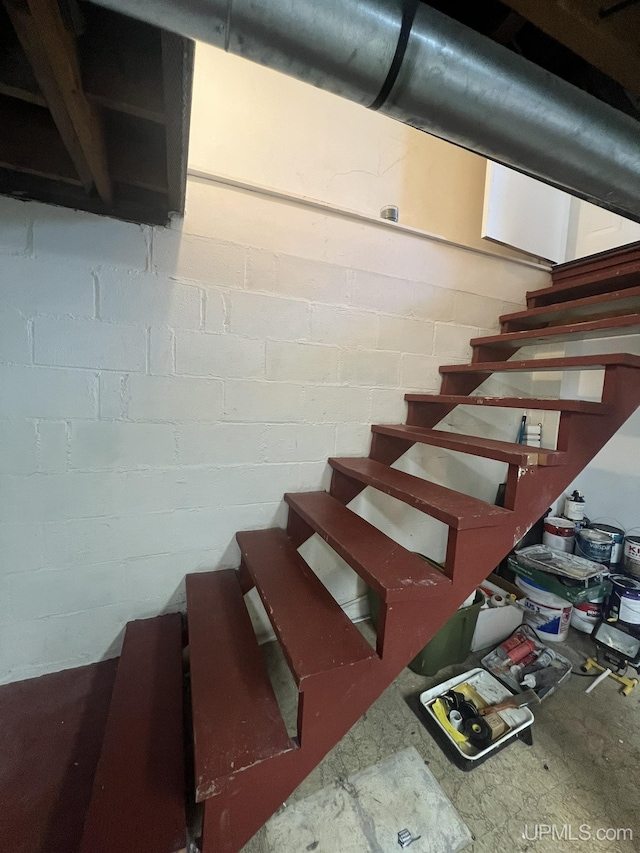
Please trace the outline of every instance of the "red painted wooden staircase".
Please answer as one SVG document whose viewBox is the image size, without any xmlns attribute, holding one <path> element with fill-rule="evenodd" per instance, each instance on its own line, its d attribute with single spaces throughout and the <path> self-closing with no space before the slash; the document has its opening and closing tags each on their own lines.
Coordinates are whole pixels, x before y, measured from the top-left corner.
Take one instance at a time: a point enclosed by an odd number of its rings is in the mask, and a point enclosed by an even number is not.
<svg viewBox="0 0 640 853">
<path fill-rule="evenodd" d="M 521 346 L 640 332 L 640 244 L 555 268 L 552 287 L 528 294 L 526 310 L 501 317 L 501 334 L 473 340 L 472 364 L 441 367 L 442 391 L 435 395 L 407 394 L 407 424 L 373 426 L 369 458 L 331 458 L 331 491 L 285 495 L 289 513 L 287 529 L 258 530 L 236 534 L 242 557 L 239 569 L 191 575 L 186 580 L 195 799 L 204 802 L 203 853 L 237 853 L 364 712 L 640 405 L 640 356 L 623 354 L 507 361 Z M 181 791 L 182 707 L 179 617 L 168 616 L 129 625 L 81 853 L 128 850 L 170 853 L 184 846 L 184 807 Z M 416 442 L 508 463 L 504 507 L 499 507 L 395 469 L 391 465 Z M 379 490 L 445 523 L 449 530 L 444 574 L 395 542 L 346 506 L 365 486 Z M 560 412 L 557 449 L 536 448 L 439 430 L 436 425 L 459 404 Z M 316 532 L 376 591 L 380 601 L 376 650 L 371 648 L 296 550 Z M 604 370 L 602 401 L 470 396 L 488 375 L 497 373 L 584 370 Z M 242 596 L 255 586 L 261 597 L 299 692 L 297 736 L 288 736 Z M 139 678 L 135 708 L 120 700 Z M 156 820 L 152 844 L 144 835 Z M 126 828 L 120 837 L 114 827 Z"/>
</svg>

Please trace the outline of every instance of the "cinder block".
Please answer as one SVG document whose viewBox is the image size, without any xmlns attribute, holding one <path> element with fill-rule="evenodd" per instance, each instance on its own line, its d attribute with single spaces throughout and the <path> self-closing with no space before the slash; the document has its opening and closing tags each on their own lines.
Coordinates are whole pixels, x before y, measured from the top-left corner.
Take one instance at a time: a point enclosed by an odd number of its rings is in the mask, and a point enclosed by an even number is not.
<svg viewBox="0 0 640 853">
<path fill-rule="evenodd" d="M 437 390 L 440 386 L 441 377 L 438 371 L 442 363 L 440 358 L 435 356 L 426 356 L 409 353 L 404 353 L 401 358 L 401 384 L 403 391 L 418 390 Z"/>
<path fill-rule="evenodd" d="M 36 205 L 33 210 L 33 249 L 35 257 L 42 260 L 54 259 L 61 260 L 66 264 L 94 269 L 100 265 L 116 266 L 128 269 L 146 270 L 148 262 L 147 230 L 142 226 L 88 213 L 47 205 Z"/>
<path fill-rule="evenodd" d="M 297 464 L 262 464 L 256 465 L 231 465 L 203 468 L 190 468 L 183 471 L 185 498 L 186 505 L 193 508 L 242 506 L 276 502 L 282 499 L 284 493 L 297 489 L 299 480 Z"/>
<path fill-rule="evenodd" d="M 453 321 L 454 317 L 454 291 L 445 286 L 436 286 L 423 281 L 416 281 L 414 285 L 414 301 L 412 314 L 417 317 L 433 321 L 438 320 L 446 322 Z M 448 279 L 442 278 L 441 283 L 446 286 Z"/>
<path fill-rule="evenodd" d="M 173 329 L 167 328 L 155 328 L 151 327 L 149 331 L 148 369 L 150 374 L 157 375 L 172 375 L 175 371 L 174 357 L 175 335 Z"/>
<path fill-rule="evenodd" d="M 311 339 L 318 342 L 354 348 L 359 347 L 374 347 L 376 343 L 377 331 L 377 314 L 351 309 L 334 308 L 330 306 L 314 304 L 311 307 Z"/>
<path fill-rule="evenodd" d="M 142 371 L 146 370 L 147 348 L 146 330 L 137 326 L 115 324 L 89 320 L 75 320 L 38 317 L 34 322 L 34 355 L 36 363 L 45 365 L 102 369 Z"/>
<path fill-rule="evenodd" d="M 225 383 L 223 420 L 228 421 L 267 423 L 272 422 L 299 422 L 305 419 L 303 413 L 304 386 L 285 383 L 252 381 L 230 380 Z"/>
<path fill-rule="evenodd" d="M 3 410 L 14 418 L 24 417 L 65 419 L 70 418 L 88 418 L 95 417 L 97 413 L 97 376 L 86 371 L 68 370 L 45 367 L 16 367 L 0 367 L 0 398 L 3 404 Z"/>
<path fill-rule="evenodd" d="M 335 452 L 335 426 L 328 424 L 270 424 L 265 426 L 264 437 L 265 448 L 264 457 L 265 462 L 319 462 L 325 460 Z"/>
<path fill-rule="evenodd" d="M 110 564 L 105 566 L 84 566 L 68 570 L 17 574 L 9 578 L 8 592 L 11 602 L 12 617 L 17 621 L 36 620 L 48 616 L 54 616 L 73 613 L 120 603 L 124 597 L 124 572 L 121 566 Z"/>
<path fill-rule="evenodd" d="M 364 385 L 368 387 L 379 386 L 398 386 L 399 380 L 400 353 L 377 350 L 366 350 L 344 349 L 341 354 L 340 375 L 340 381 L 352 385 Z"/>
<path fill-rule="evenodd" d="M 4 254 L 22 254 L 28 251 L 28 227 L 30 219 L 28 212 L 28 204 L 19 200 L 2 197 L 0 201 L 0 252 Z"/>
<path fill-rule="evenodd" d="M 3 257 L 0 267 L 0 304 L 3 310 L 18 310 L 26 317 L 31 317 L 36 314 L 48 314 L 60 316 L 93 317 L 95 312 L 94 291 L 94 278 L 87 268 L 75 268 L 52 262 L 41 262 L 27 257 Z"/>
<path fill-rule="evenodd" d="M 380 314 L 379 320 L 378 349 L 429 354 L 431 354 L 433 345 L 434 327 L 433 323 L 415 319 L 401 318 Z"/>
<path fill-rule="evenodd" d="M 306 302 L 247 292 L 234 292 L 229 295 L 229 331 L 234 334 L 257 338 L 266 338 L 284 340 L 304 340 L 309 338 L 309 308 Z"/>
<path fill-rule="evenodd" d="M 339 349 L 335 347 L 303 343 L 294 343 L 278 341 L 268 341 L 266 352 L 266 374 L 268 379 L 287 381 L 299 381 L 313 383 L 328 383 L 337 382 Z"/>
<path fill-rule="evenodd" d="M 89 469 L 100 469 L 107 468 L 128 469 L 141 467 L 174 465 L 176 460 L 174 429 L 170 424 L 152 423 L 104 422 L 77 422 L 72 424 L 71 437 L 71 464 L 74 468 Z"/>
<path fill-rule="evenodd" d="M 209 332 L 222 332 L 226 330 L 227 322 L 227 308 L 225 300 L 225 292 L 212 287 L 207 287 L 203 292 L 203 305 L 202 309 L 204 324 L 204 328 Z"/>
<path fill-rule="evenodd" d="M 123 375 L 109 372 L 99 374 L 99 417 L 103 419 L 120 419 L 127 417 L 128 401 L 128 375 Z"/>
<path fill-rule="evenodd" d="M 406 404 L 404 400 L 404 392 L 396 390 L 377 389 L 373 389 L 371 393 L 371 423 L 403 423 L 406 418 Z"/>
<path fill-rule="evenodd" d="M 456 291 L 455 296 L 455 306 L 454 321 L 461 324 L 495 330 L 499 327 L 498 317 L 502 312 L 503 301 L 465 292 Z"/>
<path fill-rule="evenodd" d="M 177 278 L 200 282 L 218 287 L 233 288 L 242 288 L 244 281 L 245 250 L 243 246 L 213 239 L 193 236 L 183 231 L 155 228 L 153 232 L 152 243 L 152 268 L 159 273 Z"/>
<path fill-rule="evenodd" d="M 394 315 L 411 316 L 414 312 L 416 299 L 415 286 L 414 282 L 390 276 L 383 275 L 356 269 L 353 273 L 353 304 L 359 307 Z"/>
<path fill-rule="evenodd" d="M 244 285 L 246 289 L 256 291 L 262 291 L 271 292 L 276 289 L 277 262 L 279 258 L 273 251 L 249 247 L 246 252 Z"/>
<path fill-rule="evenodd" d="M 184 586 L 184 575 L 199 571 L 210 571 L 217 568 L 220 557 L 218 549 L 208 551 L 188 551 L 138 558 L 124 563 L 124 592 L 126 599 L 135 602 L 148 600 L 150 591 L 153 591 L 154 598 L 162 596 L 168 601 Z M 137 619 L 140 611 L 136 610 Z"/>
<path fill-rule="evenodd" d="M 222 404 L 222 382 L 214 379 L 201 379 L 182 377 L 156 377 L 133 374 L 129 376 L 128 386 L 129 400 L 128 415 L 131 420 L 152 421 L 173 421 L 177 422 L 196 421 L 216 421 L 220 419 Z"/>
<path fill-rule="evenodd" d="M 476 337 L 478 333 L 477 328 L 466 326 L 437 323 L 436 327 L 434 341 L 434 354 L 438 356 L 467 359 L 470 358 L 471 352 L 469 343 L 471 338 Z"/>
<path fill-rule="evenodd" d="M 0 670 L 3 680 L 12 681 L 41 675 L 53 671 L 80 665 L 117 656 L 120 652 L 126 624 L 133 616 L 132 606 L 118 604 L 64 615 L 13 623 L 0 630 Z M 82 644 L 78 644 L 78 636 L 83 638 Z"/>
<path fill-rule="evenodd" d="M 360 423 L 369 423 L 369 391 L 364 389 L 345 386 L 315 386 L 306 389 L 304 404 L 304 420 L 310 423 L 343 423 L 347 422 Z"/>
<path fill-rule="evenodd" d="M 31 364 L 31 356 L 28 325 L 26 318 L 16 311 L 0 312 L 0 362 L 20 364 Z"/>
<path fill-rule="evenodd" d="M 36 448 L 36 430 L 34 421 L 20 420 L 0 420 L 0 472 L 7 473 L 31 473 L 35 471 L 37 463 Z"/>
<path fill-rule="evenodd" d="M 66 470 L 68 461 L 69 439 L 69 426 L 67 422 L 55 421 L 38 421 L 37 426 L 38 470 L 44 472 L 58 472 Z"/>
<path fill-rule="evenodd" d="M 111 322 L 149 326 L 167 326 L 190 329 L 199 329 L 201 320 L 201 291 L 198 287 L 176 281 L 165 276 L 148 273 L 129 273 L 123 270 L 101 269 L 97 274 L 99 298 L 99 313 L 100 319 Z"/>
<path fill-rule="evenodd" d="M 178 332 L 176 336 L 176 373 L 198 376 L 213 376 L 237 378 L 259 378 L 265 375 L 265 342 L 231 335 L 184 332 Z"/>
<path fill-rule="evenodd" d="M 342 305 L 349 305 L 351 301 L 351 293 L 352 287 L 348 269 L 344 267 L 282 254 L 279 258 L 275 290 L 283 294 L 304 299 L 315 302 Z"/>
<path fill-rule="evenodd" d="M 354 456 L 355 455 L 368 455 L 370 449 L 371 435 L 371 429 L 369 424 L 350 424 L 338 424 L 336 428 L 336 440 L 335 455 L 339 456 L 344 455 Z"/>
<path fill-rule="evenodd" d="M 264 430 L 274 427 L 265 427 L 261 424 L 223 424 L 184 424 L 177 428 L 178 458 L 180 465 L 200 465 L 257 463 L 263 459 Z"/>
</svg>

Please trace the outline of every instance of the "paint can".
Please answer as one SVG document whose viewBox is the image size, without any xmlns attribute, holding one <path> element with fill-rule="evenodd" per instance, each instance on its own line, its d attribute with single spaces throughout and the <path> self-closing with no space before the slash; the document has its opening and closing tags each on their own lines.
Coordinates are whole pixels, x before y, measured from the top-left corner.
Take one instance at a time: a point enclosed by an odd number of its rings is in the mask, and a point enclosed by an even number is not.
<svg viewBox="0 0 640 853">
<path fill-rule="evenodd" d="M 640 536 L 635 535 L 631 536 L 627 535 L 624 541 L 624 569 L 625 573 L 637 579 L 640 579 Z"/>
<path fill-rule="evenodd" d="M 586 505 L 584 496 L 575 489 L 571 496 L 570 496 L 565 499 L 564 510 L 564 516 L 569 519 L 576 521 L 582 521 L 584 518 Z"/>
<path fill-rule="evenodd" d="M 569 553 L 573 553 L 575 541 L 575 522 L 561 517 L 548 517 L 544 520 L 543 533 L 543 544 L 548 547 L 558 551 L 563 551 Z"/>
<path fill-rule="evenodd" d="M 608 566 L 609 566 L 613 547 L 613 542 L 610 536 L 603 532 L 589 528 L 583 528 L 576 531 L 575 552 L 577 556 Z"/>
<path fill-rule="evenodd" d="M 589 526 L 593 529 L 601 532 L 609 536 L 612 541 L 612 550 L 610 563 L 610 567 L 616 570 L 622 566 L 623 560 L 625 533 L 623 529 L 619 527 L 599 522 L 592 522 Z M 640 555 L 638 559 L 640 562 Z"/>
<path fill-rule="evenodd" d="M 571 617 L 571 626 L 585 633 L 591 634 L 593 629 L 602 617 L 604 603 L 606 596 L 602 591 L 598 593 L 594 593 L 592 598 L 586 601 L 573 605 L 573 609 Z"/>
<path fill-rule="evenodd" d="M 525 623 L 529 624 L 543 642 L 560 642 L 567 638 L 573 608 L 571 604 L 564 599 L 546 591 L 543 587 L 521 577 L 517 577 L 516 584 L 526 595 L 524 600 L 525 616 Z"/>
<path fill-rule="evenodd" d="M 640 630 L 640 580 L 622 575 L 612 575 L 610 579 L 612 586 L 612 590 L 608 600 L 605 616 L 607 620 L 612 622 L 619 621 L 632 629 Z"/>
</svg>

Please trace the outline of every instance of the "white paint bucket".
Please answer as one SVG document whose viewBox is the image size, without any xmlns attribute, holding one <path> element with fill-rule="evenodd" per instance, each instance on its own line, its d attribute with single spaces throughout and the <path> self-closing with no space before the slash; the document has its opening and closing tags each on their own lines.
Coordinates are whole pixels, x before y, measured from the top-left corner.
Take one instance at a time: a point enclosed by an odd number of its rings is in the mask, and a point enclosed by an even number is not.
<svg viewBox="0 0 640 853">
<path fill-rule="evenodd" d="M 594 599 L 574 605 L 573 608 L 570 622 L 571 626 L 585 633 L 591 634 L 593 629 L 602 616 L 605 597 L 604 593 L 599 593 Z"/>
<path fill-rule="evenodd" d="M 575 522 L 566 518 L 558 517 L 548 517 L 544 520 L 543 535 L 543 544 L 552 549 L 569 553 L 573 553 L 575 538 Z"/>
<path fill-rule="evenodd" d="M 562 642 L 567 638 L 573 607 L 569 602 L 548 592 L 538 585 L 521 577 L 517 577 L 516 584 L 527 596 L 524 600 L 525 614 L 525 622 L 532 627 L 540 639 L 546 642 Z"/>
</svg>

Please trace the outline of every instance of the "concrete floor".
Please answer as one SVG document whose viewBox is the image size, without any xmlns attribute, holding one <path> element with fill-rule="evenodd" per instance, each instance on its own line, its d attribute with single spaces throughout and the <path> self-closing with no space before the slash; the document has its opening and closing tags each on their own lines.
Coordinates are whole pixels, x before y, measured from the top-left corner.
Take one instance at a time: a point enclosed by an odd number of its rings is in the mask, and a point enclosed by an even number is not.
<svg viewBox="0 0 640 853">
<path fill-rule="evenodd" d="M 465 773 L 449 762 L 420 720 L 416 697 L 423 690 L 476 665 L 481 654 L 475 654 L 462 665 L 448 667 L 433 678 L 419 677 L 407 668 L 289 799 L 289 804 L 375 764 L 410 745 L 416 748 L 475 837 L 468 853 L 566 853 L 570 851 L 624 853 L 640 850 L 640 814 L 636 792 L 640 777 L 640 686 L 628 697 L 621 696 L 613 679 L 608 679 L 591 694 L 583 694 L 591 680 L 573 674 L 568 683 L 534 710 L 533 747 L 517 741 L 472 771 Z M 294 691 L 289 673 L 275 646 L 266 650 L 278 696 L 289 726 L 295 719 Z M 589 638 L 573 630 L 561 650 L 578 668 L 593 647 Z M 264 827 L 244 849 L 244 853 L 278 853 L 269 847 Z M 612 840 L 596 840 L 597 830 L 631 829 L 635 840 Z M 537 837 L 537 824 L 554 825 L 564 838 Z M 577 839 L 586 824 L 593 835 L 591 840 L 568 840 L 568 832 Z M 363 634 L 371 630 L 363 624 Z"/>
</svg>

